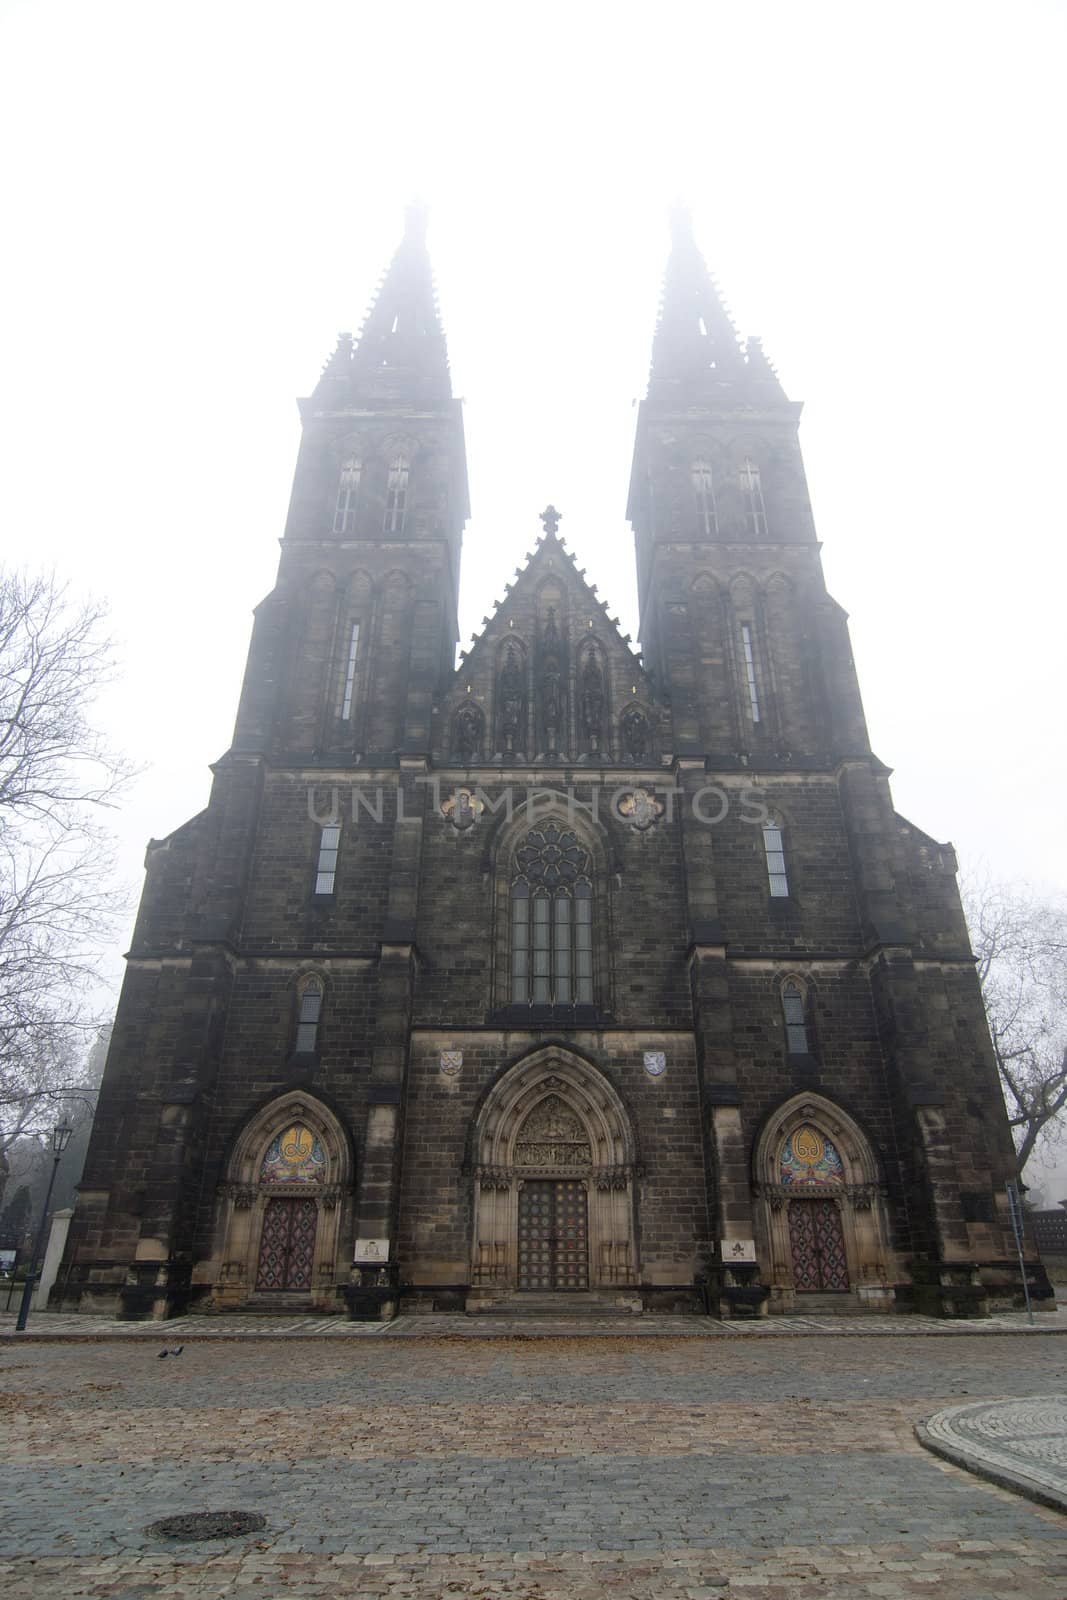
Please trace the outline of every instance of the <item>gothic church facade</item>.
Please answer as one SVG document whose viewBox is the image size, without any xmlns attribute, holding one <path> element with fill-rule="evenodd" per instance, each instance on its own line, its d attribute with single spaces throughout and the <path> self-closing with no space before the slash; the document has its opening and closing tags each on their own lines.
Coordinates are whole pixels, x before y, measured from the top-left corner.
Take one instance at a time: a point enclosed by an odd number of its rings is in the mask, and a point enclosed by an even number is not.
<svg viewBox="0 0 1067 1600">
<path fill-rule="evenodd" d="M 866 729 L 844 612 L 825 590 L 791 402 L 756 339 L 741 346 L 684 218 L 676 216 L 647 394 L 638 416 L 629 506 L 636 547 L 643 656 L 621 634 L 563 542 L 554 510 L 502 603 L 456 666 L 457 599 L 468 495 L 461 409 L 453 395 L 421 218 L 414 212 L 358 340 L 343 335 L 308 401 L 276 586 L 258 607 L 232 746 L 215 765 L 207 809 L 147 851 L 147 878 L 56 1304 L 134 1316 L 282 1307 L 354 1314 L 570 1307 L 749 1314 L 922 1306 L 947 1313 L 980 1311 L 1009 1284 L 1012 1244 L 1003 1191 L 1014 1157 L 957 890 L 953 853 L 897 814 Z"/>
</svg>

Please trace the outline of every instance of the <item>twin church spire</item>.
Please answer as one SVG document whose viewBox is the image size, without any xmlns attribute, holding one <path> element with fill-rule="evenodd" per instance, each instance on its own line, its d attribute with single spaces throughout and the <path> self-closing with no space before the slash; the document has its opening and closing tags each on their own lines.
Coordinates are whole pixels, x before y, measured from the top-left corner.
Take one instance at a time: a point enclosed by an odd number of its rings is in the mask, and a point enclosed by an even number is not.
<svg viewBox="0 0 1067 1600">
<path fill-rule="evenodd" d="M 332 408 L 446 403 L 452 396 L 446 344 L 426 241 L 427 208 L 418 202 L 407 207 L 403 237 L 380 283 L 358 337 L 344 331 L 327 363 L 314 398 Z M 658 320 L 654 335 L 648 400 L 668 404 L 676 398 L 688 404 L 736 398 L 756 403 L 786 398 L 759 340 L 751 337 L 743 347 L 722 297 L 695 240 L 689 212 L 678 206 L 670 212 L 671 249 L 666 268 Z"/>
<path fill-rule="evenodd" d="M 439 406 L 451 400 L 451 386 L 445 338 L 441 322 L 426 238 L 427 208 L 420 203 L 407 207 L 404 235 L 380 283 L 358 338 L 343 332 L 322 374 L 314 399 L 331 407 L 388 408 L 393 405 Z"/>
<path fill-rule="evenodd" d="M 758 341 L 743 346 L 693 235 L 688 214 L 675 210 L 647 396 L 638 414 L 628 514 L 635 540 L 644 667 L 674 700 L 674 722 L 685 725 L 688 700 L 726 701 L 725 690 L 705 668 L 718 649 L 721 674 L 747 686 L 735 724 L 748 718 L 752 728 L 704 728 L 705 748 L 744 747 L 768 735 L 771 665 L 766 655 L 761 573 L 782 575 L 816 547 L 796 433 L 800 407 L 788 401 Z M 469 667 L 455 667 L 461 545 L 469 510 L 461 403 L 453 397 L 445 341 L 426 244 L 426 209 L 414 206 L 358 336 L 342 334 L 311 398 L 301 403 L 305 427 L 283 548 L 298 568 L 323 543 L 337 544 L 335 580 L 348 596 L 341 634 L 355 664 L 350 691 L 333 710 L 306 710 L 306 736 L 320 746 L 338 733 L 371 750 L 412 742 L 409 665 L 397 666 L 379 692 L 361 692 L 356 679 L 371 658 L 382 673 L 385 646 L 438 661 L 442 686 Z M 558 514 L 550 506 L 536 554 L 476 643 L 497 649 L 497 623 L 519 638 L 526 607 L 532 639 L 550 640 L 549 611 L 562 632 L 567 609 L 612 657 L 617 692 L 638 701 L 645 692 L 632 653 L 615 624 L 605 629 L 595 589 L 574 573 L 557 531 Z M 550 693 L 538 750 L 596 749 L 606 736 L 589 710 L 596 701 L 593 668 L 605 672 L 608 656 L 588 664 L 575 634 L 559 658 L 572 678 L 585 672 L 583 711 L 569 713 L 570 735 Z M 686 636 L 690 587 L 699 580 L 706 610 L 709 586 L 730 587 L 744 570 L 752 588 L 733 636 L 721 646 Z M 356 733 L 351 705 L 381 702 L 386 692 L 405 735 Z M 536 650 L 523 664 L 531 706 L 538 692 Z M 338 625 L 322 620 L 323 650 L 343 650 L 329 634 Z M 429 726 L 434 694 L 419 708 L 420 726 Z M 500 718 L 486 705 L 481 714 L 487 734 Z M 511 747 L 519 752 L 532 741 L 514 734 Z M 493 749 L 509 748 L 503 731 Z"/>
<path fill-rule="evenodd" d="M 432 750 L 457 757 L 655 760 L 671 748 L 718 753 L 816 749 L 825 723 L 818 670 L 783 667 L 775 655 L 814 635 L 825 593 L 797 434 L 800 406 L 788 401 L 758 342 L 741 343 L 682 212 L 672 216 L 672 243 L 654 342 L 648 395 L 638 411 L 628 511 L 635 543 L 641 652 L 638 656 L 560 538 L 555 508 L 544 512 L 544 534 L 465 654 L 457 658 L 461 550 L 469 510 L 462 405 L 454 396 L 426 241 L 426 211 L 414 207 L 358 336 L 342 335 L 312 395 L 300 403 L 304 423 L 275 596 L 259 627 L 265 665 L 251 665 L 240 733 L 246 749 L 271 739 L 290 754 L 381 755 Z M 846 744 L 862 739 L 850 700 Z M 267 682 L 278 684 L 285 708 L 268 704 Z"/>
<path fill-rule="evenodd" d="M 659 316 L 654 336 L 648 402 L 669 405 L 673 399 L 687 404 L 739 402 L 752 404 L 786 397 L 757 337 L 749 339 L 743 350 L 738 334 L 718 288 L 694 239 L 690 214 L 678 206 L 670 214 L 672 246 L 666 269 Z"/>
</svg>

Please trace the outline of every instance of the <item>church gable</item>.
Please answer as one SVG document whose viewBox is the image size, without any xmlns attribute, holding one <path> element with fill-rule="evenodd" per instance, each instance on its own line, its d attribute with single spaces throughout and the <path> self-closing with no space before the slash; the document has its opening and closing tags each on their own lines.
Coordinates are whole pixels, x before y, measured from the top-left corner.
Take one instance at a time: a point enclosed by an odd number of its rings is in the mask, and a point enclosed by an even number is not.
<svg viewBox="0 0 1067 1600">
<path fill-rule="evenodd" d="M 544 513 L 546 530 L 482 631 L 462 657 L 441 704 L 435 746 L 439 759 L 468 766 L 486 763 L 547 760 L 597 764 L 658 765 L 669 744 L 667 717 L 634 650 L 557 533 L 555 514 Z"/>
</svg>

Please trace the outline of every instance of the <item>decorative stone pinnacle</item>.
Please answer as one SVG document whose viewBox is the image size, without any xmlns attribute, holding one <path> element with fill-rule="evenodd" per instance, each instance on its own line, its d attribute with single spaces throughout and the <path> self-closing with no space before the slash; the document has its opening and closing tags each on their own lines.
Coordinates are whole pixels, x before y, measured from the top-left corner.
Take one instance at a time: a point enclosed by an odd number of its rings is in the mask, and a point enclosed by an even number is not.
<svg viewBox="0 0 1067 1600">
<path fill-rule="evenodd" d="M 557 511 L 551 503 L 540 515 L 546 534 L 557 535 L 559 522 L 562 514 Z"/>
</svg>

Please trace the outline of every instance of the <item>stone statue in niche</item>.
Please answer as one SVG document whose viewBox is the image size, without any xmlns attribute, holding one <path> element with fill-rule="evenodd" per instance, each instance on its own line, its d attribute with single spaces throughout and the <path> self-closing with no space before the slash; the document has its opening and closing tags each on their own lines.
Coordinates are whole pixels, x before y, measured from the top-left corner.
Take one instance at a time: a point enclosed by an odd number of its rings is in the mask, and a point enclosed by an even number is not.
<svg viewBox="0 0 1067 1600">
<path fill-rule="evenodd" d="M 603 674 L 596 654 L 591 651 L 586 654 L 582 670 L 580 685 L 580 703 L 582 726 L 593 753 L 599 752 L 602 733 L 605 699 Z"/>
<path fill-rule="evenodd" d="M 470 703 L 462 705 L 456 716 L 454 734 L 454 743 L 456 752 L 465 765 L 470 765 L 481 753 L 483 722 L 481 711 Z"/>
<path fill-rule="evenodd" d="M 561 648 L 554 608 L 550 608 L 541 648 L 540 695 L 546 750 L 555 753 L 560 746 L 563 710 L 562 697 Z"/>
<path fill-rule="evenodd" d="M 509 644 L 499 683 L 500 720 L 503 748 L 506 753 L 515 753 L 525 722 L 525 695 L 524 676 L 515 644 Z"/>
<path fill-rule="evenodd" d="M 621 728 L 623 748 L 627 757 L 634 762 L 640 762 L 648 758 L 650 743 L 648 722 L 643 712 L 635 708 L 627 712 L 623 717 Z"/>
</svg>

